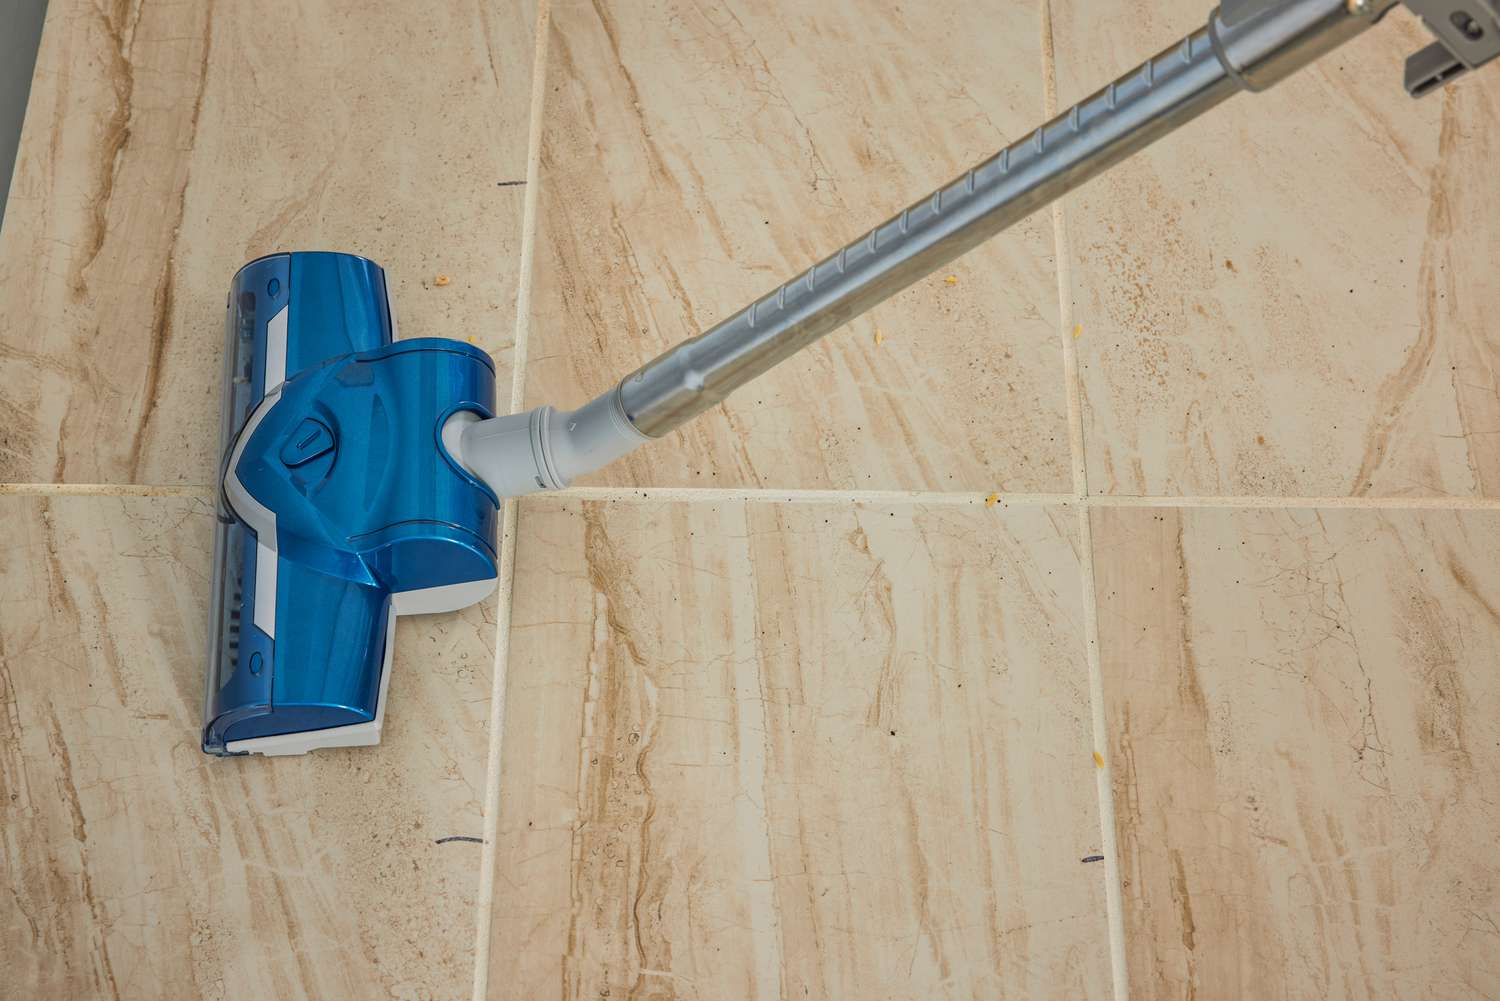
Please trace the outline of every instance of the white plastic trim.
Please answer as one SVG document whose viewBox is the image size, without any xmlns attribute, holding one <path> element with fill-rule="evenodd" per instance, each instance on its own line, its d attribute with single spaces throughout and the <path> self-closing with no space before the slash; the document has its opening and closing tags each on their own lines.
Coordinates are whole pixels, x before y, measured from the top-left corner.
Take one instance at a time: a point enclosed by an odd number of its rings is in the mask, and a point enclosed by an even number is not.
<svg viewBox="0 0 1500 1001">
<path fill-rule="evenodd" d="M 276 515 L 250 494 L 238 477 L 237 470 L 246 444 L 260 423 L 280 398 L 280 386 L 263 398 L 251 415 L 238 437 L 226 471 L 224 483 L 227 498 L 235 513 L 255 531 L 257 545 L 256 590 L 254 625 L 274 639 L 277 571 L 276 538 Z M 268 601 L 261 600 L 266 593 L 271 597 Z"/>
<path fill-rule="evenodd" d="M 288 333 L 289 305 L 285 306 L 268 321 L 268 330 L 264 380 L 263 385 L 267 391 L 279 387 L 286 379 L 286 358 Z"/>
<path fill-rule="evenodd" d="M 465 608 L 487 597 L 495 589 L 497 578 L 491 577 L 474 581 L 396 593 L 392 595 L 393 609 L 397 615 L 415 615 L 445 613 Z"/>
<path fill-rule="evenodd" d="M 289 305 L 284 307 L 268 321 L 267 349 L 263 383 L 268 391 L 252 413 L 238 436 L 225 476 L 225 492 L 236 513 L 255 531 L 257 548 L 254 625 L 273 640 L 275 635 L 277 582 L 276 515 L 252 496 L 239 479 L 237 471 L 245 446 L 259 424 L 279 400 L 284 381 L 288 331 Z"/>
</svg>

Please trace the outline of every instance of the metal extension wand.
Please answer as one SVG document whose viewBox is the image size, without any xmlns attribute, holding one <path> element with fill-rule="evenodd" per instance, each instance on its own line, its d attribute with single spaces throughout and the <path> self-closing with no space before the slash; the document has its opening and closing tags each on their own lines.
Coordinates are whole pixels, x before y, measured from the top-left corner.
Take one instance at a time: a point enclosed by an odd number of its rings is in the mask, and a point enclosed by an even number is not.
<svg viewBox="0 0 1500 1001">
<path fill-rule="evenodd" d="M 561 414 L 549 406 L 484 421 L 469 413 L 456 414 L 443 429 L 448 450 L 503 497 L 560 487 L 677 428 L 725 399 L 730 393 L 825 335 L 1239 92 L 1265 90 L 1378 22 L 1399 0 L 1223 0 L 1205 26 L 712 328 L 660 355 L 578 410 Z M 1418 97 L 1500 54 L 1500 0 L 1404 0 L 1438 39 L 1406 61 L 1406 90 Z"/>
</svg>

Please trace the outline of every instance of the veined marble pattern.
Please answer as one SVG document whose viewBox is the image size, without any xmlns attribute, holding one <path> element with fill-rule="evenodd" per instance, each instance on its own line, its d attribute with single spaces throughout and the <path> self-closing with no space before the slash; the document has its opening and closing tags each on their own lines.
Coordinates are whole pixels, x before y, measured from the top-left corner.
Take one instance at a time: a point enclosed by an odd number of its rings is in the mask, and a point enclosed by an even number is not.
<svg viewBox="0 0 1500 1001">
<path fill-rule="evenodd" d="M 507 751 L 490 972 L 491 998 L 678 997 L 1074 998 L 1107 996 L 1108 953 L 1099 850 L 1073 518 L 1061 509 L 586 503 L 540 500 L 522 504 L 512 639 L 512 705 Z"/>
<path fill-rule="evenodd" d="M 1500 253 L 1500 199 L 1492 198 L 1492 166 L 1500 149 L 1500 75 L 1486 72 L 1416 101 L 1401 86 L 1404 57 L 1431 39 L 1400 6 L 1374 28 L 1303 73 L 1259 95 L 1240 95 L 1069 198 L 1066 211 L 1084 413 L 1090 490 L 1100 494 L 1497 497 L 1500 480 L 1500 335 L 1492 318 L 1500 281 L 1491 263 Z M 1204 22 L 1210 5 L 1187 0 L 1158 3 L 1053 1 L 1060 100 L 1073 103 Z"/>
<path fill-rule="evenodd" d="M 499 185 L 524 176 L 532 17 L 525 4 L 444 3 L 417 13 L 338 0 L 313 0 L 288 8 L 259 2 L 175 4 L 141 0 L 97 4 L 60 0 L 50 5 L 0 246 L 0 482 L 208 483 L 215 477 L 225 293 L 239 265 L 281 250 L 337 250 L 367 255 L 387 268 L 402 334 L 470 337 L 497 356 L 506 383 L 523 188 Z"/>
<path fill-rule="evenodd" d="M 1035 126 L 1042 104 L 1037 18 L 1030 6 L 999 2 L 935 9 L 920 4 L 563 2 L 554 13 L 542 155 L 543 173 L 529 386 L 530 402 L 576 407 L 667 347 L 712 326 Z M 1067 432 L 1050 219 L 1043 213 L 907 291 L 731 397 L 725 404 L 672 436 L 672 446 L 640 452 L 589 481 L 619 485 L 1057 492 L 1069 489 Z"/>
<path fill-rule="evenodd" d="M 1491 851 L 1500 813 L 1500 512 L 1142 509 L 1094 511 L 1101 650 L 1114 773 L 1132 997 L 1154 998 L 1484 998 L 1499 994 L 1500 878 Z"/>
<path fill-rule="evenodd" d="M 1066 105 L 1202 23 L 1208 5 L 1040 0 L 1035 4 L 445 3 L 415 11 L 324 0 L 301 5 L 53 2 L 0 243 L 0 827 L 7 892 L 0 913 L 7 988 L 26 998 L 1009 998 L 1443 998 L 1499 996 L 1500 871 L 1494 861 L 1500 623 L 1494 314 L 1498 232 L 1489 178 L 1500 71 L 1487 70 L 1417 103 L 1399 92 L 1400 59 L 1424 40 L 1403 12 L 1306 75 L 1225 107 L 1066 200 L 1059 220 L 1045 212 L 851 325 L 686 428 L 562 496 L 520 502 L 515 565 L 495 598 L 457 615 L 402 620 L 383 744 L 295 759 L 208 760 L 198 750 L 224 288 L 239 263 L 275 249 L 350 249 L 388 267 L 403 336 L 457 335 L 496 354 L 503 401 L 518 358 L 528 404 L 575 405 L 1039 123 L 1049 75 Z M 539 178 L 530 229 L 522 223 L 529 169 Z M 527 323 L 513 324 L 522 280 L 533 283 Z"/>
</svg>

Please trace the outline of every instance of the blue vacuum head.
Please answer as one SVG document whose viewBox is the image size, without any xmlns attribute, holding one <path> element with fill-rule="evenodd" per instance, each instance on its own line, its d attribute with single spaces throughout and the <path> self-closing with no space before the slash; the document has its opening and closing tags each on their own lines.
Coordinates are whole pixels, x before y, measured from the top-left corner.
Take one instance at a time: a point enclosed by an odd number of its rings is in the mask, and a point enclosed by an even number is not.
<svg viewBox="0 0 1500 1001">
<path fill-rule="evenodd" d="M 442 339 L 396 340 L 384 272 L 370 260 L 337 253 L 290 253 L 261 258 L 240 269 L 228 297 L 221 439 L 223 462 L 215 551 L 203 747 L 209 753 L 300 753 L 319 747 L 375 744 L 380 738 L 396 614 L 450 611 L 475 602 L 491 591 L 496 575 L 497 497 L 449 456 L 440 434 L 446 419 L 459 410 L 492 417 L 495 371 L 487 354 L 465 343 Z"/>
</svg>

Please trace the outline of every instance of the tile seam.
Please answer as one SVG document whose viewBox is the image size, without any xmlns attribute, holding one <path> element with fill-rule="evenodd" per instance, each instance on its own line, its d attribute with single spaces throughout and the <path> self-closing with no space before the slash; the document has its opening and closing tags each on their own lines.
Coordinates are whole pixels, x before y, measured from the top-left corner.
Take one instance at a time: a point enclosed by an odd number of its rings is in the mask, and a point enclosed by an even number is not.
<svg viewBox="0 0 1500 1001">
<path fill-rule="evenodd" d="M 1239 495 L 1113 495 L 1030 492 L 996 495 L 995 507 L 1075 506 L 1091 508 L 1189 508 L 1407 510 L 1500 511 L 1500 499 L 1447 496 L 1390 496 L 1386 497 Z M 740 502 L 762 504 L 876 503 L 945 506 L 983 506 L 990 495 L 980 491 L 873 490 L 738 488 L 578 486 L 536 495 L 563 499 L 649 503 L 653 502 L 698 503 Z M 68 496 L 213 498 L 216 488 L 208 484 L 0 483 L 0 496 Z"/>
<path fill-rule="evenodd" d="M 0 483 L 0 496 L 91 496 L 114 497 L 190 497 L 213 498 L 215 490 L 212 485 L 195 484 L 173 485 L 89 483 Z"/>
<path fill-rule="evenodd" d="M 513 603 L 518 501 L 512 498 L 504 500 L 496 600 L 496 629 L 489 712 L 489 738 L 486 762 L 483 822 L 484 847 L 476 897 L 473 1001 L 486 1001 L 498 848 L 502 758 Z M 530 309 L 536 234 L 541 146 L 550 28 L 550 0 L 537 0 L 535 23 L 531 87 L 528 110 L 527 157 L 512 358 L 512 382 L 508 413 L 518 412 L 524 401 L 530 330 Z"/>
<path fill-rule="evenodd" d="M 1097 603 L 1086 457 L 1072 295 L 1071 255 L 1066 226 L 1064 200 L 1059 198 L 1050 205 L 1054 242 L 1054 262 L 1059 308 L 1058 332 L 1062 349 L 1069 435 L 1069 447 L 1079 535 L 1079 574 L 1082 591 L 1085 646 L 1094 759 L 1102 765 L 1094 769 L 1106 898 L 1106 920 L 1112 988 L 1115 1001 L 1128 1001 L 1129 989 L 1124 936 L 1123 903 L 1107 723 L 1098 632 Z M 1051 0 L 1040 0 L 1040 23 L 1044 118 L 1049 121 L 1059 114 L 1056 55 Z"/>
<path fill-rule="evenodd" d="M 912 503 L 940 506 L 986 506 L 991 495 L 976 491 L 959 492 L 884 490 L 847 490 L 746 488 L 644 487 L 572 487 L 542 495 L 577 500 L 617 501 L 639 503 L 663 502 L 704 503 L 736 502 L 765 504 Z M 998 495 L 990 506 L 999 508 L 1012 506 L 1068 505 L 1076 501 L 1074 495 L 1065 493 Z"/>
<path fill-rule="evenodd" d="M 1144 507 L 1185 508 L 1304 509 L 1396 510 L 1411 510 L 1500 511 L 1500 499 L 1449 497 L 1419 497 L 1271 496 L 1160 496 L 1138 495 L 1092 495 L 1085 500 L 1083 506 L 1090 508 L 1140 508 Z"/>
</svg>

